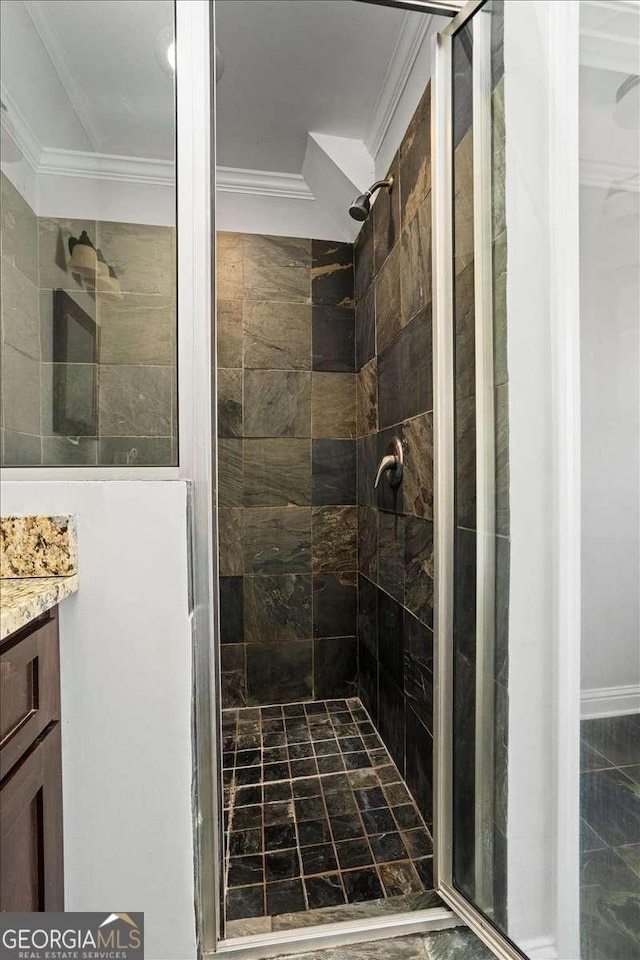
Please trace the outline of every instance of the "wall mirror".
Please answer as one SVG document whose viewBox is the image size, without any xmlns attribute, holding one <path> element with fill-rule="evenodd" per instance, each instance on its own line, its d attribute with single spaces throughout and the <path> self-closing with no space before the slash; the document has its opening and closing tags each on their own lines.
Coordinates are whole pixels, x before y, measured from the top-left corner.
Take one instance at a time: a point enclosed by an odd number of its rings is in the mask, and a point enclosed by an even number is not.
<svg viewBox="0 0 640 960">
<path fill-rule="evenodd" d="M 171 0 L 150 0 L 144 4 L 107 0 L 82 5 L 69 0 L 10 0 L 2 4 L 1 223 L 2 261 L 2 465 L 7 466 L 165 466 L 177 464 L 177 432 L 175 203 L 174 4 Z"/>
</svg>

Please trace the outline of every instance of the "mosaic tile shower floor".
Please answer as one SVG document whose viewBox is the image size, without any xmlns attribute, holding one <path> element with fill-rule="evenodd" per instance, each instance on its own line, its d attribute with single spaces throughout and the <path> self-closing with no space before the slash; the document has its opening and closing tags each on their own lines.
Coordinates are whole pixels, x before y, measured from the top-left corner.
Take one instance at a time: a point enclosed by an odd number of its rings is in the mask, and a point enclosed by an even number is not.
<svg viewBox="0 0 640 960">
<path fill-rule="evenodd" d="M 362 916 L 369 904 L 396 909 L 439 905 L 440 901 L 433 892 L 432 838 L 409 792 L 360 701 L 355 698 L 223 711 L 223 762 L 225 821 L 225 913 L 227 937 Z"/>
</svg>

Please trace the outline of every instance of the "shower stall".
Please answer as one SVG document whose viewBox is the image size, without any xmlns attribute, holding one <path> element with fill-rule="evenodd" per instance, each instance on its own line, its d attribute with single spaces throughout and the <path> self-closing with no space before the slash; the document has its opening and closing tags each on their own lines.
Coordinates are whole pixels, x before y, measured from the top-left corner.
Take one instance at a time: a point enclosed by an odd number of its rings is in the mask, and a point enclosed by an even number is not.
<svg viewBox="0 0 640 960">
<path fill-rule="evenodd" d="M 121 861 L 131 856 L 126 893 L 147 912 L 148 949 L 189 960 L 196 952 L 256 959 L 416 934 L 427 957 L 635 960 L 640 957 L 640 648 L 639 170 L 640 6 L 614 0 L 269 0 L 2 0 L 1 451 L 11 510 L 46 503 L 71 513 L 89 497 L 99 518 L 84 525 L 102 549 L 105 504 L 128 503 L 123 543 L 145 544 L 138 584 L 119 571 L 116 602 L 81 610 L 88 641 L 65 660 L 68 710 L 65 855 L 70 909 L 98 910 L 122 884 Z M 149 558 L 158 535 L 176 545 L 184 571 L 156 609 L 161 558 Z M 106 757 L 122 774 L 101 782 L 100 805 L 83 803 L 92 770 L 102 777 Z M 123 702 L 121 673 L 105 668 L 104 623 L 112 630 L 108 661 L 126 666 L 132 696 Z M 108 557 L 86 550 L 86 584 L 101 584 Z M 114 710 L 135 747 L 126 756 L 108 721 Z M 121 807 L 121 783 L 136 781 L 136 803 Z M 173 515 L 164 506 L 167 481 L 178 485 Z M 81 674 L 102 696 L 79 697 Z M 87 722 L 102 749 L 85 751 Z"/>
<path fill-rule="evenodd" d="M 589 568 L 589 537 L 581 536 L 581 473 L 592 439 L 578 409 L 589 395 L 591 372 L 580 349 L 585 313 L 581 305 L 585 168 L 594 117 L 593 71 L 606 70 L 596 45 L 605 29 L 638 31 L 634 12 L 601 17 L 593 4 L 470 2 L 461 10 L 400 0 L 358 5 L 356 25 L 392 31 L 395 15 L 429 36 L 430 66 L 414 84 L 413 103 L 392 145 L 351 193 L 336 175 L 332 200 L 322 191 L 318 145 L 339 165 L 330 137 L 310 134 L 302 172 L 338 226 L 333 234 L 281 235 L 263 210 L 251 229 L 233 204 L 226 135 L 236 136 L 221 81 L 217 86 L 219 162 L 217 256 L 217 374 L 223 803 L 220 904 L 224 951 L 291 949 L 468 923 L 499 957 L 632 957 L 637 947 L 637 761 L 630 746 L 638 717 L 637 689 L 594 711 L 579 679 L 580 646 L 588 632 L 580 572 Z M 239 34 L 230 6 L 218 0 L 215 40 L 223 52 Z M 602 790 L 625 811 L 625 832 L 606 842 Z M 634 223 L 633 187 L 618 182 L 611 195 Z M 618 132 L 618 149 L 630 151 L 626 184 L 638 182 L 630 134 Z M 638 97 L 635 83 L 614 88 L 611 111 L 625 94 Z M 638 659 L 629 628 L 620 655 Z M 634 537 L 625 556 L 632 567 L 639 547 Z M 627 282 L 637 293 L 637 256 Z M 620 307 L 623 328 L 634 311 Z M 627 375 L 637 382 L 637 356 Z"/>
</svg>

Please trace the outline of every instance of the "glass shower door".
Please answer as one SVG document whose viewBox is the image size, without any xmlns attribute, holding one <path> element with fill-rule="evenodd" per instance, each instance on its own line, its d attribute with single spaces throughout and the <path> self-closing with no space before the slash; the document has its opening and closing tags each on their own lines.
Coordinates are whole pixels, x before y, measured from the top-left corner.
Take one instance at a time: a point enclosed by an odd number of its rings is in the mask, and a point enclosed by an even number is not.
<svg viewBox="0 0 640 960">
<path fill-rule="evenodd" d="M 508 370 L 506 352 L 505 282 L 506 234 L 504 219 L 504 90 L 502 40 L 503 5 L 487 3 L 480 14 L 468 20 L 452 38 L 452 138 L 453 260 L 454 470 L 453 739 L 453 874 L 456 885 L 490 917 L 503 922 L 506 910 L 506 752 L 508 733 L 508 627 L 503 614 L 508 603 L 509 535 L 508 442 Z"/>
<path fill-rule="evenodd" d="M 640 649 L 637 614 L 638 524 L 638 123 L 638 15 L 634 5 L 494 0 L 471 3 L 438 39 L 434 101 L 434 259 L 436 350 L 436 548 L 439 760 L 437 858 L 440 893 L 504 957 L 556 957 L 565 960 L 628 960 L 640 956 L 640 917 L 638 732 Z"/>
</svg>

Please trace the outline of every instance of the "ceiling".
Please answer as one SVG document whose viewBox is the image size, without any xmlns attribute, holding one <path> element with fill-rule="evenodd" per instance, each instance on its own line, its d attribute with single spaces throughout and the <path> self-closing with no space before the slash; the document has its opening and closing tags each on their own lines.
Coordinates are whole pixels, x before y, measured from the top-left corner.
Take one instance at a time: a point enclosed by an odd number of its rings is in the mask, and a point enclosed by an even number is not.
<svg viewBox="0 0 640 960">
<path fill-rule="evenodd" d="M 161 67 L 157 45 L 162 38 L 165 50 L 173 31 L 173 0 L 93 0 L 89 3 L 79 3 L 75 0 L 2 0 L 2 73 L 3 95 L 23 118 L 40 147 L 55 150 L 77 150 L 169 161 L 174 158 L 174 82 Z"/>
<path fill-rule="evenodd" d="M 216 40 L 225 67 L 217 89 L 217 161 L 220 166 L 297 174 L 301 172 L 309 131 L 365 141 L 395 53 L 397 63 L 408 48 L 399 46 L 424 26 L 425 16 L 353 0 L 216 0 Z M 79 151 L 171 161 L 174 155 L 174 84 L 160 64 L 173 24 L 173 0 L 90 0 L 2 0 L 2 73 L 3 97 L 21 118 L 41 149 Z"/>
<path fill-rule="evenodd" d="M 217 87 L 217 158 L 219 165 L 300 174 L 309 131 L 365 141 L 373 113 L 400 34 L 408 19 L 422 24 L 425 15 L 349 0 L 216 0 L 216 42 L 222 54 L 225 69 Z"/>
<path fill-rule="evenodd" d="M 638 116 L 639 125 L 634 129 L 625 129 L 616 120 L 616 94 L 628 74 L 593 67 L 581 66 L 580 73 L 580 155 L 582 160 L 605 163 L 610 166 L 613 178 L 618 167 L 622 179 L 626 168 L 637 173 L 640 164 L 640 110 Z"/>
<path fill-rule="evenodd" d="M 247 231 L 349 239 L 356 228 L 340 198 L 365 187 L 390 163 L 430 73 L 430 36 L 442 19 L 355 0 L 216 0 L 216 42 L 225 69 L 216 87 L 217 211 L 219 222 L 242 223 Z M 44 215 L 54 216 L 71 198 L 80 210 L 99 208 L 102 219 L 109 204 L 109 184 L 115 185 L 120 219 L 134 214 L 127 206 L 135 193 L 135 217 L 151 222 L 161 189 L 167 211 L 173 209 L 175 138 L 174 80 L 166 62 L 166 49 L 172 37 L 175 0 L 0 0 L 0 34 L 3 167 Z"/>
<path fill-rule="evenodd" d="M 616 0 L 591 0 L 582 4 L 580 10 L 580 153 L 582 182 L 604 185 L 608 182 L 623 184 L 632 189 L 640 188 L 638 173 L 640 162 L 640 103 L 637 89 L 626 97 L 626 119 L 633 121 L 631 126 L 621 125 L 616 98 L 622 84 L 631 75 L 640 74 L 640 4 L 635 0 L 626 0 L 625 4 Z"/>
</svg>

